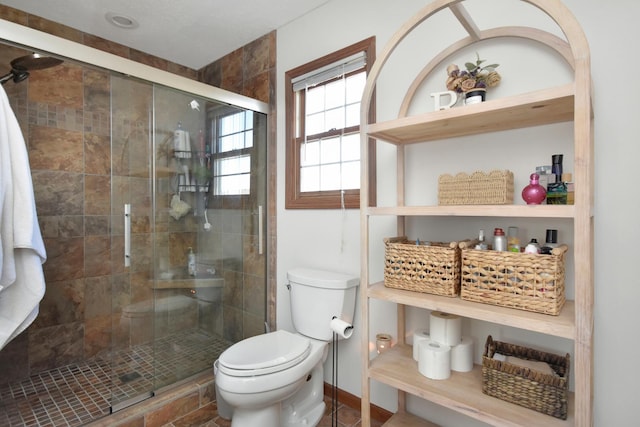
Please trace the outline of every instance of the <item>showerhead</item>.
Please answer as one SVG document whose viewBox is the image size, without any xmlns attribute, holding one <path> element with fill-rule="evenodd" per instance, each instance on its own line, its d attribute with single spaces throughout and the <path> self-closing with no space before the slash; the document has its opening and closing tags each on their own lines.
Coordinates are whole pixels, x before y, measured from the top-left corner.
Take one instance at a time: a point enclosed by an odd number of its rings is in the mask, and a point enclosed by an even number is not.
<svg viewBox="0 0 640 427">
<path fill-rule="evenodd" d="M 57 58 L 45 56 L 35 53 L 28 55 L 13 59 L 10 64 L 12 68 L 10 72 L 4 76 L 0 77 L 0 83 L 5 84 L 7 81 L 12 80 L 16 83 L 23 81 L 29 77 L 29 70 L 40 70 L 56 66 L 62 63 L 63 61 Z"/>
<path fill-rule="evenodd" d="M 34 70 L 39 70 L 48 68 L 59 65 L 63 62 L 62 60 L 57 58 L 46 56 L 41 55 L 37 53 L 32 54 L 28 55 L 17 58 L 11 61 L 12 69 L 25 71 Z"/>
</svg>

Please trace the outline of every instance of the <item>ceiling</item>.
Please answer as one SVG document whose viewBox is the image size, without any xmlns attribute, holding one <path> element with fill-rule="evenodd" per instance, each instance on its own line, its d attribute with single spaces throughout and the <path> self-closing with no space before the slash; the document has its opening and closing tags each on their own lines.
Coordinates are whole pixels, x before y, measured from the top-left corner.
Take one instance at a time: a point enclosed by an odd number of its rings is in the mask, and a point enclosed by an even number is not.
<svg viewBox="0 0 640 427">
<path fill-rule="evenodd" d="M 184 66 L 199 69 L 208 64 L 328 2 L 330 0 L 45 0 L 0 0 L 0 3 L 130 47 Z M 132 18 L 139 26 L 133 29 L 118 27 L 108 22 L 106 16 L 109 12 Z"/>
</svg>

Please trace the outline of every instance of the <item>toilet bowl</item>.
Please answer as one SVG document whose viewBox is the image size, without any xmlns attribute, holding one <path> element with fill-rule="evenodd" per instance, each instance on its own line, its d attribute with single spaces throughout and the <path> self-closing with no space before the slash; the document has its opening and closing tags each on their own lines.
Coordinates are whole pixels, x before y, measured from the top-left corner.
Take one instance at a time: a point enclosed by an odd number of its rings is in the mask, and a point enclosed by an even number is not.
<svg viewBox="0 0 640 427">
<path fill-rule="evenodd" d="M 313 427 L 319 423 L 325 411 L 323 365 L 328 355 L 328 343 L 332 335 L 330 325 L 332 319 L 338 316 L 351 324 L 355 307 L 355 298 L 358 279 L 347 275 L 316 270 L 299 269 L 288 272 L 289 283 L 287 287 L 291 292 L 291 304 L 296 306 L 296 310 L 292 310 L 293 321 L 296 332 L 280 330 L 248 338 L 231 346 L 219 356 L 215 380 L 217 392 L 232 409 L 231 427 Z"/>
<path fill-rule="evenodd" d="M 220 395 L 225 402 L 233 408 L 232 426 L 245 426 L 280 427 L 296 425 L 315 425 L 320 420 L 309 420 L 303 424 L 291 424 L 292 418 L 295 422 L 295 416 L 280 409 L 293 409 L 294 405 L 283 403 L 280 408 L 275 407 L 274 402 L 283 402 L 290 398 L 301 388 L 304 383 L 312 379 L 311 371 L 326 360 L 329 343 L 315 340 L 283 330 L 279 330 L 243 340 L 231 347 L 220 356 L 218 367 L 218 375 L 215 380 Z M 322 408 L 318 411 L 321 416 L 324 411 L 324 402 L 320 400 Z"/>
</svg>

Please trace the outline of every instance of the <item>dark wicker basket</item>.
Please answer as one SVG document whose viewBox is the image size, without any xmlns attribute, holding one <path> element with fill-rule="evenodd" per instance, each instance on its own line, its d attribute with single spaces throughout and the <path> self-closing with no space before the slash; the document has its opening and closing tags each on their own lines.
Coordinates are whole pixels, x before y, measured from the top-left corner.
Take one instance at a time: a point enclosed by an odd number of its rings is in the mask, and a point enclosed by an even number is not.
<svg viewBox="0 0 640 427">
<path fill-rule="evenodd" d="M 483 356 L 482 371 L 482 389 L 485 394 L 561 419 L 567 419 L 568 403 L 568 389 L 570 365 L 570 355 L 561 356 L 503 342 L 493 341 L 492 337 L 488 335 Z M 551 375 L 492 358 L 495 353 L 517 357 L 521 359 L 545 362 L 554 370 L 557 375 Z"/>
</svg>

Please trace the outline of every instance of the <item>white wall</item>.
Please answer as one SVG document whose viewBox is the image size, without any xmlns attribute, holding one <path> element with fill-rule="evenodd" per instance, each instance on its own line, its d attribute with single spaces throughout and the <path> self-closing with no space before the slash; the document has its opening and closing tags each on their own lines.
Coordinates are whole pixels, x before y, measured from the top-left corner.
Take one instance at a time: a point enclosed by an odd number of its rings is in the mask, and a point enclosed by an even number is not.
<svg viewBox="0 0 640 427">
<path fill-rule="evenodd" d="M 640 322 L 640 315 L 635 306 L 640 298 L 640 282 L 632 272 L 633 261 L 638 259 L 636 244 L 640 239 L 640 230 L 636 218 L 640 207 L 639 192 L 631 189 L 637 175 L 636 159 L 640 157 L 638 106 L 635 84 L 635 73 L 640 67 L 640 57 L 635 46 L 640 35 L 636 19 L 640 14 L 640 3 L 635 0 L 564 0 L 582 26 L 590 43 L 595 97 L 595 156 L 595 391 L 594 418 L 596 427 L 635 425 L 636 387 L 640 379 L 634 364 L 640 355 L 639 335 L 631 326 Z M 359 274 L 359 212 L 355 210 L 285 210 L 284 73 L 290 69 L 373 35 L 377 37 L 377 51 L 381 50 L 399 26 L 428 2 L 417 0 L 392 2 L 380 0 L 335 0 L 278 30 L 277 61 L 278 137 L 278 255 L 278 300 L 277 321 L 280 328 L 292 330 L 285 272 L 300 265 Z M 501 62 L 504 83 L 492 94 L 497 96 L 537 85 L 536 76 L 548 73 L 561 82 L 566 76 L 563 69 L 551 69 L 536 57 L 532 67 L 526 43 L 521 51 L 511 52 L 493 44 L 482 50 L 491 53 L 490 62 Z M 422 39 L 409 41 L 411 49 L 399 52 L 400 65 L 389 65 L 389 75 L 378 93 L 378 118 L 393 115 L 397 109 L 397 102 L 406 89 L 403 73 L 414 70 L 431 56 L 429 39 L 440 34 L 422 34 Z M 524 186 L 526 161 L 517 158 L 520 150 L 510 143 L 514 135 L 507 132 L 495 137 L 494 155 L 485 156 L 480 169 L 487 170 L 497 165 L 516 171 L 516 194 Z M 352 339 L 340 344 L 339 387 L 360 396 L 361 385 L 358 319 L 356 330 Z M 479 423 L 432 405 L 411 401 L 410 408 L 419 412 L 430 410 L 430 418 L 444 426 L 471 426 Z M 392 201 L 395 161 L 382 154 L 378 160 L 380 202 Z M 395 333 L 395 311 L 392 304 L 378 303 L 371 330 Z M 540 145 L 540 158 L 528 159 L 539 165 L 555 147 L 554 135 L 570 132 L 563 124 L 532 136 L 547 142 Z M 383 385 L 373 389 L 373 402 L 392 411 L 396 408 L 395 393 Z M 484 18 L 507 23 L 521 18 L 501 7 L 487 8 Z M 518 333 L 488 325 L 466 325 L 469 332 L 481 337 L 488 330 L 508 338 Z M 372 242 L 393 231 L 393 224 L 380 218 L 383 231 L 372 237 Z M 571 348 L 571 343 L 550 341 L 547 345 L 560 349 Z M 462 163 L 456 170 L 446 165 L 449 172 L 468 171 L 472 165 Z M 448 34 L 448 22 L 443 20 L 439 32 Z M 465 232 L 475 231 L 479 224 L 471 222 Z M 421 317 L 421 313 L 411 313 L 410 319 Z M 508 158 L 510 163 L 505 166 L 502 158 Z M 330 359 L 324 366 L 330 370 Z M 324 377 L 330 382 L 330 372 Z M 544 228 L 545 224 L 531 226 Z M 540 337 L 532 336 L 534 343 Z"/>
</svg>

